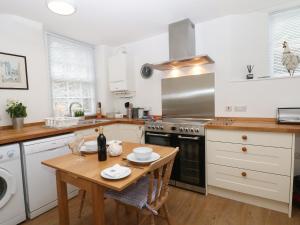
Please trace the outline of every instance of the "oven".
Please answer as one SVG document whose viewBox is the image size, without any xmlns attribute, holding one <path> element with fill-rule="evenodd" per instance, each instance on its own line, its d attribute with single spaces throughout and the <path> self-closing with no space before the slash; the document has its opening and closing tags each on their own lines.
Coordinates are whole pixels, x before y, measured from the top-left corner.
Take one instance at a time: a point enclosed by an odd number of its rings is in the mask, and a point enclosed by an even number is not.
<svg viewBox="0 0 300 225">
<path fill-rule="evenodd" d="M 145 143 L 150 144 L 165 146 L 174 146 L 174 135 L 170 133 L 164 133 L 154 132 L 150 132 L 146 131 L 145 134 Z"/>
<path fill-rule="evenodd" d="M 189 135 L 178 133 L 166 133 L 159 131 L 145 131 L 145 143 L 150 144 L 166 146 L 175 147 L 179 147 L 179 151 L 176 157 L 173 168 L 171 177 L 170 184 L 182 188 L 202 193 L 205 193 L 205 137 L 201 135 Z"/>
<path fill-rule="evenodd" d="M 175 171 L 175 176 L 176 186 L 203 193 L 205 193 L 205 137 L 203 136 L 177 134 L 175 140 L 175 145 L 179 147 L 179 152 L 175 163 L 176 165 Z"/>
</svg>

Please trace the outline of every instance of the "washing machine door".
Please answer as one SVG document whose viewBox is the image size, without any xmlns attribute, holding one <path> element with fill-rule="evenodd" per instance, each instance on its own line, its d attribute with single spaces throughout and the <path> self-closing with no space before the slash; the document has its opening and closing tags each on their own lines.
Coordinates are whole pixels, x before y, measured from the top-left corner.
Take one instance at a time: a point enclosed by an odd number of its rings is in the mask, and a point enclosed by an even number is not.
<svg viewBox="0 0 300 225">
<path fill-rule="evenodd" d="M 10 173 L 6 170 L 2 168 L 0 168 L 0 209 L 5 206 L 16 192 L 17 186 L 16 180 L 11 173 Z"/>
</svg>

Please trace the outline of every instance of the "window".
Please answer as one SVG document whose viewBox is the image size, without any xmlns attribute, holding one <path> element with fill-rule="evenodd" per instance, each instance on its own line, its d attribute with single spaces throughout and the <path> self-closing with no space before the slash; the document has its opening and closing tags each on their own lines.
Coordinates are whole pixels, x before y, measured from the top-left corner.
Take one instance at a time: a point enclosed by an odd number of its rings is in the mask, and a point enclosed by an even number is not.
<svg viewBox="0 0 300 225">
<path fill-rule="evenodd" d="M 67 115 L 69 110 L 68 109 L 72 102 L 78 102 L 82 105 L 86 115 L 95 114 L 95 82 L 94 59 L 94 50 L 92 46 L 71 40 L 51 34 L 47 35 L 48 44 L 49 64 L 52 87 L 52 98 L 54 111 L 56 115 Z"/>
<path fill-rule="evenodd" d="M 283 51 L 282 44 L 285 41 L 287 41 L 292 52 L 300 56 L 300 8 L 295 8 L 297 9 L 292 9 L 272 14 L 271 17 L 271 71 L 274 76 L 278 76 L 287 75 L 288 73 L 284 65 L 282 65 L 282 55 Z M 295 75 L 300 75 L 300 68 L 299 66 L 295 72 Z"/>
</svg>

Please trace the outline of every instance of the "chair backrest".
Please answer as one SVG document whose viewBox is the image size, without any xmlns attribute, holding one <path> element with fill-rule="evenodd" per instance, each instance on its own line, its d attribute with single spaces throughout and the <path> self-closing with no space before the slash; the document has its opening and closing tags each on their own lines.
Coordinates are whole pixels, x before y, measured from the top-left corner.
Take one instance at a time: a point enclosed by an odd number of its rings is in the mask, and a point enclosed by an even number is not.
<svg viewBox="0 0 300 225">
<path fill-rule="evenodd" d="M 153 208 L 154 209 L 159 209 L 161 206 L 166 200 L 168 196 L 169 188 L 168 186 L 173 166 L 176 155 L 180 149 L 177 147 L 166 157 L 153 163 L 150 165 L 148 177 L 149 177 L 149 184 L 148 191 L 147 204 Z"/>
</svg>

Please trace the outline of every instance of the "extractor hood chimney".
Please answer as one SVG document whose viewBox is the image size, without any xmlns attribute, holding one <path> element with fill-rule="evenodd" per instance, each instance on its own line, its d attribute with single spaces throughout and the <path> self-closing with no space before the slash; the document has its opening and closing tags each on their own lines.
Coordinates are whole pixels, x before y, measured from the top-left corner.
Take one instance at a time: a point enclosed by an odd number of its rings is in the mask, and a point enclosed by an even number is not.
<svg viewBox="0 0 300 225">
<path fill-rule="evenodd" d="M 158 64 L 152 65 L 152 69 L 163 70 L 170 70 L 170 69 L 186 67 L 197 65 L 210 64 L 215 63 L 208 55 L 203 55 L 195 56 L 195 26 L 190 19 L 185 19 L 174 23 L 169 24 L 169 57 L 170 61 Z"/>
</svg>

